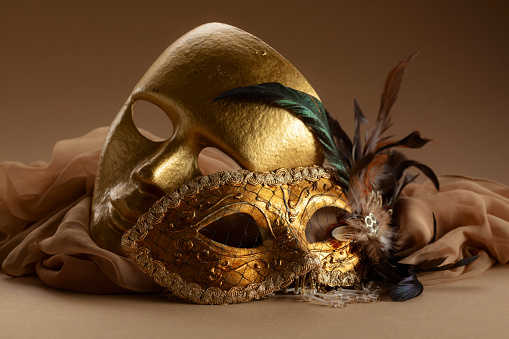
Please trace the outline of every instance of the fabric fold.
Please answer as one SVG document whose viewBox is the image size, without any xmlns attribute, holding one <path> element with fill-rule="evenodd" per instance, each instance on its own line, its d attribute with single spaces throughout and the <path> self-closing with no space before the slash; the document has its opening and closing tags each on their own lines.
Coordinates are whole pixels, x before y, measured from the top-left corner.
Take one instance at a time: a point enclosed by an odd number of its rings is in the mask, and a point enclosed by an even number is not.
<svg viewBox="0 0 509 339">
<path fill-rule="evenodd" d="M 14 276 L 36 274 L 46 283 L 51 286 L 78 292 L 102 293 L 147 292 L 162 290 L 130 260 L 100 248 L 91 239 L 89 233 L 89 219 L 92 193 L 101 149 L 108 130 L 106 127 L 96 129 L 81 137 L 58 142 L 55 146 L 52 157 L 49 163 L 38 162 L 28 166 L 18 162 L 4 162 L 0 164 L 0 262 L 5 273 Z"/>
<path fill-rule="evenodd" d="M 481 273 L 497 262 L 504 264 L 509 261 L 509 188 L 501 184 L 489 180 L 477 179 L 456 175 L 440 176 L 441 189 L 437 192 L 431 183 L 409 185 L 404 191 L 396 207 L 396 219 L 400 228 L 395 239 L 395 246 L 400 249 L 399 256 L 403 258 L 402 262 L 408 264 L 418 264 L 437 257 L 447 257 L 445 264 L 478 254 L 481 256 L 470 265 L 443 272 L 434 272 L 423 274 L 421 279 L 423 283 L 430 284 L 456 279 L 467 278 Z M 436 240 L 429 244 L 433 237 L 433 213 L 436 218 L 437 229 Z"/>
<path fill-rule="evenodd" d="M 47 284 L 54 287 L 79 292 L 98 293 L 154 292 L 162 289 L 131 260 L 98 247 L 90 238 L 89 229 L 90 211 L 94 182 L 101 150 L 108 128 L 97 129 L 79 138 L 61 141 L 56 144 L 52 158 L 48 164 L 40 162 L 27 166 L 17 162 L 5 162 L 0 164 L 0 261 L 3 271 L 12 276 L 36 274 Z M 437 257 L 446 257 L 446 264 L 477 254 L 481 254 L 479 259 L 467 266 L 448 271 L 423 274 L 420 279 L 425 285 L 466 278 L 479 274 L 495 263 L 507 263 L 509 259 L 509 188 L 493 181 L 450 175 L 440 177 L 441 189 L 437 192 L 431 183 L 413 184 L 406 187 L 395 208 L 394 219 L 400 227 L 394 242 L 403 263 L 418 264 Z M 200 157 L 203 174 L 209 174 L 221 169 L 239 167 L 230 159 L 223 159 L 223 154 L 211 152 Z M 434 237 L 433 214 L 436 218 L 437 229 L 435 242 L 429 243 Z"/>
</svg>

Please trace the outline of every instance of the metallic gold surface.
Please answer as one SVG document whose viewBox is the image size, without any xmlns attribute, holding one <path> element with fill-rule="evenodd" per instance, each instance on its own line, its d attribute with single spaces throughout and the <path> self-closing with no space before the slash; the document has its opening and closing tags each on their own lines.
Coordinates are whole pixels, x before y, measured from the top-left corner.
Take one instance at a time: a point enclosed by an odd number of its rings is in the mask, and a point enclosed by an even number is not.
<svg viewBox="0 0 509 339">
<path fill-rule="evenodd" d="M 309 272 L 320 285 L 335 287 L 350 286 L 360 281 L 358 273 L 361 269 L 360 257 L 351 252 L 351 243 L 337 241 L 330 236 L 331 226 L 336 223 L 336 214 L 347 207 L 344 194 L 332 177 L 332 171 L 316 166 L 310 168 L 282 169 L 272 173 L 255 173 L 245 170 L 233 172 L 222 172 L 192 180 L 156 202 L 149 211 L 138 220 L 137 225 L 125 234 L 122 243 L 125 252 L 160 284 L 178 295 L 200 303 L 218 303 L 246 301 L 254 297 L 261 297 L 290 284 L 298 277 Z M 220 298 L 206 301 L 201 296 L 210 294 L 225 295 Z M 227 299 L 232 293 L 242 295 L 237 299 Z M 247 226 L 246 215 L 252 218 L 252 226 Z M 212 225 L 220 226 L 205 232 Z M 247 291 L 258 291 L 250 296 Z M 187 292 L 191 289 L 195 291 L 192 295 Z M 235 223 L 235 218 L 239 219 L 240 223 Z M 294 265 L 301 267 L 295 271 Z"/>
<path fill-rule="evenodd" d="M 301 74 L 285 59 L 261 40 L 239 29 L 223 24 L 214 23 L 198 27 L 177 40 L 161 55 L 142 78 L 113 122 L 104 146 L 96 180 L 92 210 L 91 231 L 92 238 L 102 247 L 120 254 L 120 239 L 123 232 L 132 227 L 138 218 L 163 194 L 201 174 L 196 161 L 200 152 L 204 147 L 216 147 L 232 158 L 243 168 L 253 171 L 269 171 L 284 167 L 289 168 L 323 163 L 323 156 L 318 143 L 304 123 L 286 110 L 262 103 L 212 101 L 219 95 L 234 88 L 268 82 L 279 82 L 317 97 L 316 93 Z M 132 110 L 137 100 L 146 100 L 158 106 L 166 112 L 174 127 L 173 135 L 167 140 L 160 142 L 151 141 L 142 136 L 133 123 Z"/>
</svg>

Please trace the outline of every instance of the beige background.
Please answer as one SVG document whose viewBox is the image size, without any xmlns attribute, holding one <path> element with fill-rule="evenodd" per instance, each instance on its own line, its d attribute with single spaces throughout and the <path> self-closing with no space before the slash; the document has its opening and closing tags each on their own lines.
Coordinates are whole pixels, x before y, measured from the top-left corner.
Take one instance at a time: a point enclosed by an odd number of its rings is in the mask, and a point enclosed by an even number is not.
<svg viewBox="0 0 509 339">
<path fill-rule="evenodd" d="M 0 13 L 0 160 L 14 160 L 28 163 L 38 160 L 49 160 L 53 144 L 60 139 L 76 137 L 96 127 L 110 124 L 133 87 L 157 56 L 174 40 L 197 25 L 213 21 L 232 24 L 258 36 L 280 52 L 302 72 L 316 89 L 325 105 L 348 131 L 352 131 L 353 99 L 357 98 L 369 120 L 374 121 L 385 76 L 398 61 L 417 51 L 421 54 L 410 66 L 394 111 L 395 123 L 391 132 L 400 138 L 415 128 L 437 141 L 421 150 L 409 152 L 412 157 L 432 166 L 438 173 L 455 173 L 490 178 L 509 185 L 509 64 L 509 1 L 247 1 L 187 1 L 177 4 L 170 1 L 50 1 L 2 2 Z M 358 338 L 366 330 L 372 334 L 379 329 L 385 337 L 429 336 L 436 330 L 448 337 L 473 336 L 503 337 L 507 312 L 507 267 L 497 267 L 481 277 L 456 283 L 431 287 L 420 298 L 404 304 L 390 303 L 351 306 L 343 311 L 278 301 L 221 307 L 166 304 L 151 296 L 100 297 L 67 293 L 44 288 L 31 278 L 9 279 L 1 274 L 0 289 L 0 336 L 69 336 L 74 333 L 81 337 L 138 336 L 142 330 L 171 337 L 177 333 L 203 337 L 222 337 L 222 331 L 241 331 L 245 323 L 245 337 L 265 335 L 278 330 L 289 331 L 294 337 L 345 336 L 344 330 Z"/>
<path fill-rule="evenodd" d="M 124 1 L 112 2 L 92 1 L 53 1 L 3 2 L 0 17 L 0 127 L 0 161 L 16 160 L 28 163 L 37 160 L 48 160 L 56 140 L 78 136 L 96 127 L 110 124 L 134 86 L 158 55 L 178 37 L 198 25 L 214 20 L 235 25 L 261 38 L 290 60 L 308 79 L 318 92 L 325 105 L 340 121 L 347 131 L 352 131 L 353 99 L 357 98 L 370 121 L 374 121 L 385 76 L 398 61 L 417 51 L 421 54 L 410 66 L 394 111 L 395 123 L 391 132 L 400 137 L 415 129 L 438 141 L 420 151 L 411 151 L 411 156 L 430 165 L 439 173 L 455 173 L 490 178 L 509 185 L 509 137 L 509 1 L 315 1 L 200 1 L 176 3 L 172 1 Z"/>
</svg>

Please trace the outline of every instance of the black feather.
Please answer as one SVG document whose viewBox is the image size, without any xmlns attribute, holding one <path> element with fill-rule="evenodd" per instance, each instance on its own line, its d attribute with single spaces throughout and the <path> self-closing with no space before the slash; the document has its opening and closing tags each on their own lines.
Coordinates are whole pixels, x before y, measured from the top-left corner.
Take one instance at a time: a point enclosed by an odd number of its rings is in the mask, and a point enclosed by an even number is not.
<svg viewBox="0 0 509 339">
<path fill-rule="evenodd" d="M 414 271 L 411 269 L 409 273 L 410 275 L 404 278 L 393 288 L 388 292 L 391 298 L 396 301 L 405 301 L 416 297 L 420 295 L 423 291 L 423 286 L 417 278 Z"/>
<path fill-rule="evenodd" d="M 415 131 L 410 134 L 404 138 L 396 142 L 385 145 L 376 149 L 375 153 L 379 153 L 390 148 L 394 147 L 419 148 L 420 148 L 427 144 L 432 139 L 422 138 L 421 137 L 419 131 Z"/>
<path fill-rule="evenodd" d="M 436 189 L 439 190 L 440 186 L 439 181 L 436 175 L 431 168 L 426 165 L 423 164 L 416 161 L 411 160 L 407 160 L 404 165 L 407 167 L 413 167 L 417 168 L 432 181 Z"/>
<path fill-rule="evenodd" d="M 427 272 L 442 271 L 449 270 L 463 266 L 465 266 L 471 263 L 480 257 L 480 254 L 478 254 L 473 256 L 459 260 L 454 263 L 441 266 L 429 267 L 425 266 L 425 268 L 421 268 L 421 265 L 419 265 L 419 271 L 423 272 Z"/>
<path fill-rule="evenodd" d="M 431 240 L 429 241 L 428 245 L 434 242 L 435 242 L 437 233 L 437 224 L 436 217 L 434 213 L 432 213 L 433 217 L 433 236 Z"/>
<path fill-rule="evenodd" d="M 404 187 L 406 187 L 406 186 L 417 178 L 419 174 L 412 175 L 408 174 L 406 174 L 403 178 L 402 180 L 399 180 L 394 189 L 392 194 L 390 196 L 388 203 L 389 206 L 393 206 L 401 193 Z"/>
<path fill-rule="evenodd" d="M 397 284 L 401 281 L 400 270 L 405 274 L 411 266 L 406 264 L 404 267 L 397 267 L 390 264 L 384 261 L 380 262 L 380 263 L 372 265 L 372 268 L 376 275 L 378 279 L 386 283 L 393 284 Z M 397 265 L 402 265 L 401 263 Z"/>
<path fill-rule="evenodd" d="M 335 119 L 326 111 L 327 118 L 331 133 L 335 139 L 337 147 L 338 147 L 339 153 L 343 161 L 347 166 L 347 167 L 351 167 L 351 156 L 353 147 L 352 142 L 347 134 L 343 129 L 337 120 Z"/>
</svg>

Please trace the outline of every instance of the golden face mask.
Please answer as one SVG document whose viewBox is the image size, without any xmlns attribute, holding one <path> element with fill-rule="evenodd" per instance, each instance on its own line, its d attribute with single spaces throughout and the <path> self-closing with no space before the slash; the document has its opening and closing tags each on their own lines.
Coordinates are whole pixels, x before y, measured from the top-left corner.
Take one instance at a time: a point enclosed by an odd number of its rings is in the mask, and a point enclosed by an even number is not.
<svg viewBox="0 0 509 339">
<path fill-rule="evenodd" d="M 244 102 L 227 103 L 220 101 L 212 102 L 218 95 L 233 88 L 267 82 L 280 82 L 315 96 L 315 92 L 302 75 L 286 60 L 269 46 L 257 38 L 239 29 L 223 24 L 207 24 L 191 31 L 172 44 L 156 61 L 142 78 L 113 122 L 104 146 L 98 170 L 92 206 L 91 235 L 99 246 L 123 255 L 120 245 L 121 235 L 133 226 L 138 218 L 162 195 L 202 174 L 198 166 L 198 154 L 206 147 L 215 147 L 236 161 L 242 168 L 252 171 L 272 171 L 283 167 L 288 168 L 321 164 L 324 158 L 319 144 L 311 131 L 301 120 L 284 109 L 272 105 Z M 138 130 L 133 122 L 132 113 L 135 103 L 141 99 L 159 106 L 168 116 L 174 127 L 173 136 L 161 142 L 155 142 L 144 137 Z"/>
<path fill-rule="evenodd" d="M 135 260 L 145 272 L 154 277 L 155 281 L 178 296 L 203 304 L 217 304 L 241 302 L 263 297 L 306 277 L 318 286 L 334 287 L 351 286 L 359 282 L 362 275 L 359 257 L 351 252 L 351 243 L 339 242 L 330 235 L 339 214 L 346 208 L 345 195 L 332 177 L 332 171 L 315 166 L 288 170 L 283 169 L 270 173 L 255 173 L 245 170 L 233 172 L 222 172 L 194 179 L 157 201 L 123 237 L 122 246 L 128 256 Z"/>
</svg>

